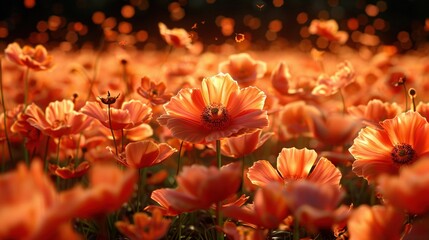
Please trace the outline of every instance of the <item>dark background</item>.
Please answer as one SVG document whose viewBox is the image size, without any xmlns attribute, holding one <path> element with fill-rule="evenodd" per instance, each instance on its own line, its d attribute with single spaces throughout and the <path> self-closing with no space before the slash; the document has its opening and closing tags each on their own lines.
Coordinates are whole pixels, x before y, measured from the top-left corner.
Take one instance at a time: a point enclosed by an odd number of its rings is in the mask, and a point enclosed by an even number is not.
<svg viewBox="0 0 429 240">
<path fill-rule="evenodd" d="M 388 27 L 375 33 L 380 39 L 383 44 L 394 44 L 398 41 L 397 36 L 400 31 L 410 32 L 413 48 L 428 40 L 427 30 L 424 30 L 426 18 L 429 18 L 429 0 L 401 0 L 383 1 L 349 0 L 332 0 L 328 1 L 318 0 L 313 1 L 303 0 L 284 0 L 284 4 L 280 7 L 275 7 L 271 0 L 217 0 L 210 4 L 205 0 L 185 0 L 179 1 L 185 13 L 184 17 L 177 21 L 172 21 L 168 7 L 172 0 L 138 0 L 134 1 L 124 0 L 37 0 L 33 8 L 25 8 L 23 0 L 2 0 L 2 6 L 0 10 L 0 27 L 8 28 L 8 34 L 0 39 L 1 47 L 13 41 L 34 44 L 38 42 L 30 39 L 31 33 L 37 32 L 36 25 L 41 20 L 46 21 L 52 15 L 63 17 L 68 22 L 82 22 L 87 26 L 89 31 L 76 42 L 74 46 L 79 47 L 86 42 L 98 43 L 103 33 L 102 28 L 91 21 L 92 14 L 96 11 L 103 11 L 107 17 L 114 17 L 118 22 L 124 20 L 133 24 L 133 32 L 143 29 L 149 33 L 149 39 L 140 45 L 141 46 L 150 42 L 160 45 L 160 39 L 157 22 L 164 22 L 169 28 L 179 27 L 191 30 L 192 24 L 204 22 L 206 24 L 200 24 L 197 30 L 200 40 L 205 44 L 214 44 L 221 43 L 231 37 L 222 36 L 220 29 L 215 23 L 216 17 L 220 15 L 236 19 L 235 32 L 251 32 L 253 41 L 266 41 L 264 34 L 266 33 L 268 23 L 275 18 L 283 21 L 283 27 L 278 36 L 285 39 L 291 43 L 298 43 L 302 38 L 299 33 L 302 26 L 296 22 L 297 13 L 306 12 L 309 20 L 303 25 L 309 26 L 311 19 L 318 19 L 320 11 L 326 11 L 330 13 L 330 17 L 338 21 L 341 30 L 347 30 L 347 19 L 365 15 L 365 5 L 383 2 L 388 8 L 374 17 L 367 16 L 366 20 L 370 23 L 376 18 L 382 18 L 388 23 Z M 135 14 L 131 19 L 123 19 L 120 11 L 123 5 L 139 2 L 147 2 L 149 7 L 141 11 L 137 6 Z M 63 42 L 67 24 L 54 32 L 49 32 L 49 42 L 43 44 L 53 46 Z M 242 20 L 246 13 L 259 18 L 262 26 L 254 31 L 244 25 Z M 357 30 L 363 31 L 364 25 Z"/>
</svg>

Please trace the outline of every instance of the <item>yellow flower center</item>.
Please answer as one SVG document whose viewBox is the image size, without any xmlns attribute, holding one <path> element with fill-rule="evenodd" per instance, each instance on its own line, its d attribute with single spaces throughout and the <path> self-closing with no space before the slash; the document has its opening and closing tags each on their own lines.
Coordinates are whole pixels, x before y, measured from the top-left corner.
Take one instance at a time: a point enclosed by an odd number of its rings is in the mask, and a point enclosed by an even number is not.
<svg viewBox="0 0 429 240">
<path fill-rule="evenodd" d="M 409 164 L 413 162 L 415 158 L 415 151 L 410 144 L 404 143 L 399 144 L 395 145 L 391 152 L 391 157 L 393 162 L 397 164 L 403 165 L 404 164 Z"/>
<path fill-rule="evenodd" d="M 201 115 L 201 122 L 202 120 L 204 126 L 209 129 L 212 130 L 221 130 L 225 128 L 229 123 L 230 121 L 230 117 L 227 110 L 222 104 L 217 104 L 215 103 L 205 107 Z"/>
</svg>

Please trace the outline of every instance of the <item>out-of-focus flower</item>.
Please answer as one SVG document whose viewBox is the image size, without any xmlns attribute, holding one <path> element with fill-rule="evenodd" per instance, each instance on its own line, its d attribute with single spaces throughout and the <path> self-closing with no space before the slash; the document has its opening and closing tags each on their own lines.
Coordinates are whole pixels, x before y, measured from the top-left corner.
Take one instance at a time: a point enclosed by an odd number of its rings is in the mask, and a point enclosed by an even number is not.
<svg viewBox="0 0 429 240">
<path fill-rule="evenodd" d="M 351 115 L 362 119 L 363 123 L 367 125 L 376 127 L 379 126 L 379 122 L 383 121 L 387 119 L 391 119 L 398 115 L 398 114 L 402 112 L 402 108 L 398 104 L 394 103 L 384 102 L 378 99 L 374 99 L 369 101 L 367 105 L 352 106 L 348 108 L 348 113 Z"/>
<path fill-rule="evenodd" d="M 34 48 L 30 46 L 25 45 L 22 49 L 17 42 L 9 44 L 5 50 L 5 55 L 10 61 L 23 66 L 27 66 L 27 67 L 37 71 L 49 69 L 52 65 L 52 56 L 47 54 L 48 53 L 45 47 L 41 45 L 38 45 Z"/>
<path fill-rule="evenodd" d="M 223 210 L 224 215 L 255 226 L 259 228 L 273 229 L 279 226 L 279 224 L 290 214 L 288 203 L 287 193 L 283 186 L 274 182 L 275 183 L 270 183 L 259 189 L 257 191 L 255 195 L 253 204 L 249 204 L 242 207 L 235 206 L 231 206 L 224 209 Z"/>
<path fill-rule="evenodd" d="M 338 207 L 344 195 L 340 188 L 334 185 L 326 184 L 322 185 L 307 181 L 297 181 L 286 186 L 289 200 L 289 206 L 295 218 L 297 218 L 302 225 L 306 226 L 307 229 L 311 231 L 317 231 L 317 229 L 325 229 L 333 227 L 335 224 L 344 223 L 347 219 L 349 215 L 349 207 L 344 205 Z"/>
<path fill-rule="evenodd" d="M 267 230 L 257 229 L 255 229 L 250 227 L 242 226 L 238 226 L 234 223 L 230 221 L 228 221 L 224 223 L 223 230 L 229 239 L 234 240 L 266 240 Z"/>
<path fill-rule="evenodd" d="M 141 95 L 143 98 L 147 99 L 154 105 L 164 104 L 164 103 L 168 102 L 173 95 L 172 93 L 165 93 L 166 87 L 164 83 L 163 82 L 157 83 L 156 83 L 152 81 L 147 77 L 143 77 L 141 80 L 141 86 L 137 89 L 137 93 Z"/>
<path fill-rule="evenodd" d="M 344 44 L 347 40 L 348 36 L 347 32 L 343 31 L 339 31 L 339 28 L 337 22 L 333 19 L 325 21 L 316 19 L 311 22 L 308 30 L 310 34 L 316 34 L 320 36 L 324 37 L 330 41 L 336 41 L 340 43 L 340 44 Z"/>
<path fill-rule="evenodd" d="M 131 100 L 123 103 L 120 109 L 114 108 L 110 108 L 111 114 L 111 122 L 112 130 L 130 129 L 138 126 L 142 124 L 147 123 L 151 120 L 152 116 L 152 109 L 144 103 L 138 100 Z M 104 108 L 97 102 L 87 102 L 83 108 L 82 106 L 81 112 L 91 117 L 96 119 L 107 128 L 110 128 L 108 112 L 108 108 Z"/>
<path fill-rule="evenodd" d="M 399 176 L 395 176 L 381 175 L 378 180 L 378 189 L 385 201 L 390 205 L 392 205 L 401 210 L 404 210 L 408 213 L 421 215 L 429 212 L 429 197 L 427 193 L 429 192 L 429 159 L 423 159 L 408 167 L 401 168 L 399 172 Z"/>
<path fill-rule="evenodd" d="M 85 115 L 81 113 L 74 110 L 74 103 L 70 100 L 63 100 L 61 101 L 56 101 L 49 104 L 44 113 L 38 106 L 33 103 L 29 105 L 25 111 L 25 113 L 28 117 L 26 120 L 30 125 L 40 130 L 43 134 L 48 135 L 54 138 L 59 138 L 65 135 L 75 134 L 79 133 L 89 126 L 91 120 Z"/>
<path fill-rule="evenodd" d="M 170 45 L 178 48 L 183 47 L 190 47 L 192 42 L 192 39 L 189 34 L 186 30 L 182 28 L 178 28 L 168 29 L 167 26 L 163 23 L 161 21 L 158 25 L 160 32 L 161 35 L 168 45 Z"/>
<path fill-rule="evenodd" d="M 266 111 L 262 110 L 266 96 L 262 91 L 254 87 L 250 87 L 242 89 L 239 88 L 237 82 L 233 80 L 229 74 L 219 74 L 212 77 L 205 78 L 202 83 L 202 89 L 183 89 L 175 96 L 171 98 L 170 102 L 164 105 L 165 113 L 158 118 L 159 123 L 168 127 L 171 131 L 172 135 L 180 139 L 194 143 L 207 143 L 224 138 L 237 136 L 264 128 L 268 125 L 268 119 Z"/>
<path fill-rule="evenodd" d="M 223 155 L 235 158 L 240 158 L 247 155 L 251 153 L 263 145 L 274 133 L 262 133 L 262 130 L 258 130 L 252 133 L 248 133 L 237 137 L 233 137 L 221 140 L 221 151 L 222 155 Z"/>
<path fill-rule="evenodd" d="M 330 76 L 326 74 L 321 74 L 317 80 L 316 85 L 312 91 L 312 94 L 316 95 L 329 96 L 334 94 L 338 92 L 341 88 L 345 87 L 351 83 L 355 80 L 355 71 L 353 67 L 349 61 L 345 61 L 337 65 L 337 70 L 334 74 Z"/>
<path fill-rule="evenodd" d="M 2 223 L 0 230 L 0 239 L 6 239 L 81 239 L 71 228 L 71 220 L 76 216 L 73 212 L 73 208 L 56 191 L 54 186 L 43 172 L 43 167 L 40 161 L 34 160 L 29 170 L 24 164 L 19 164 L 16 170 L 0 176 L 0 186 L 2 194 L 0 196 L 0 219 Z"/>
<path fill-rule="evenodd" d="M 224 62 L 219 63 L 218 69 L 220 73 L 221 72 L 230 74 L 232 78 L 238 82 L 240 86 L 248 86 L 258 79 L 263 77 L 267 71 L 267 67 L 265 62 L 261 61 L 257 61 L 252 58 L 249 54 L 245 53 L 230 55 L 228 60 Z"/>
<path fill-rule="evenodd" d="M 277 171 L 267 160 L 260 160 L 254 163 L 252 167 L 249 168 L 248 177 L 252 183 L 259 186 L 263 186 L 271 182 L 278 182 L 282 184 L 286 184 L 294 181 L 306 179 L 306 180 L 320 184 L 327 184 L 335 186 L 339 189 L 339 183 L 342 176 L 341 173 L 328 159 L 324 158 L 319 159 L 315 165 L 313 170 L 310 172 L 317 158 L 317 154 L 314 150 L 310 150 L 306 148 L 302 149 L 290 148 L 283 148 L 277 158 Z"/>
<path fill-rule="evenodd" d="M 397 174 L 401 167 L 409 165 L 413 163 L 423 156 L 429 154 L 429 143 L 426 139 L 429 133 L 429 123 L 418 112 L 408 112 L 397 115 L 395 118 L 382 121 L 379 128 L 366 127 L 360 131 L 358 136 L 349 150 L 356 160 L 353 163 L 353 171 L 359 176 L 363 177 L 369 181 L 375 180 L 379 176 L 383 174 Z"/>
<path fill-rule="evenodd" d="M 152 213 L 151 217 L 144 213 L 135 213 L 133 216 L 133 225 L 127 221 L 119 221 L 115 223 L 115 225 L 119 231 L 127 237 L 132 240 L 143 240 L 141 239 L 150 240 L 155 240 L 160 239 L 165 236 L 172 221 L 168 219 L 164 219 L 162 214 L 160 210 L 156 209 Z"/>
<path fill-rule="evenodd" d="M 273 71 L 271 75 L 271 83 L 274 89 L 280 93 L 280 94 L 285 95 L 298 93 L 303 91 L 303 89 L 293 85 L 291 81 L 291 77 L 292 78 L 290 73 L 289 68 L 284 62 L 280 62 L 277 66 Z"/>
<path fill-rule="evenodd" d="M 82 162 L 76 166 L 72 161 L 68 165 L 60 167 L 60 166 L 54 164 L 50 164 L 49 167 L 50 172 L 64 179 L 77 178 L 82 176 L 87 173 L 90 167 L 90 163 L 86 161 Z"/>
<path fill-rule="evenodd" d="M 416 107 L 416 111 L 420 113 L 420 115 L 426 118 L 426 120 L 429 120 L 429 103 L 419 102 Z"/>
<path fill-rule="evenodd" d="M 128 144 L 125 148 L 125 152 L 118 157 L 116 156 L 110 148 L 109 149 L 119 162 L 125 166 L 136 168 L 143 168 L 152 166 L 160 163 L 177 151 L 177 150 L 165 143 L 156 143 L 152 140 L 143 140 L 145 141 L 133 142 Z"/>
<path fill-rule="evenodd" d="M 387 206 L 381 206 L 379 205 L 370 207 L 366 205 L 362 205 L 353 211 L 348 222 L 348 229 L 350 240 L 359 240 L 382 239 L 397 240 L 401 239 L 401 233 L 402 225 L 404 221 L 404 215 L 400 212 L 391 207 Z"/>
<path fill-rule="evenodd" d="M 190 212 L 199 209 L 208 209 L 214 204 L 227 199 L 229 197 L 235 194 L 241 183 L 241 169 L 240 164 L 233 163 L 223 166 L 220 170 L 213 166 L 207 167 L 199 165 L 185 166 L 177 178 L 178 187 L 175 189 L 160 189 L 153 191 L 151 198 L 159 203 L 168 212 L 173 213 Z"/>
</svg>

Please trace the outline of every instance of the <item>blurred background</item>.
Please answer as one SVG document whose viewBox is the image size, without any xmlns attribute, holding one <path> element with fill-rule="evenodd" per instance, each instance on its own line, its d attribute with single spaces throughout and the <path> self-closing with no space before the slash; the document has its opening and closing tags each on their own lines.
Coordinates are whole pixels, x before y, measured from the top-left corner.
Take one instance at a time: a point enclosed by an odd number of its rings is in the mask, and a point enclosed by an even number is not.
<svg viewBox="0 0 429 240">
<path fill-rule="evenodd" d="M 189 32 L 194 41 L 199 41 L 206 47 L 236 41 L 236 37 L 244 36 L 254 49 L 266 49 L 273 44 L 298 47 L 302 50 L 307 50 L 315 46 L 320 49 L 329 47 L 325 42 L 308 33 L 308 27 L 312 19 L 335 19 L 339 25 L 339 29 L 348 32 L 349 38 L 346 44 L 357 49 L 361 45 L 377 46 L 384 45 L 394 45 L 402 52 L 418 48 L 427 43 L 429 27 L 429 0 L 395 0 L 391 1 L 349 0 L 182 0 L 175 1 L 165 0 L 3 0 L 0 12 L 0 49 L 4 49 L 9 42 L 17 41 L 22 44 L 42 44 L 50 48 L 59 47 L 66 51 L 87 47 L 97 48 L 101 41 L 120 44 L 140 49 L 156 49 L 166 46 L 159 33 L 158 22 L 164 22 L 168 28 L 183 28 Z"/>
</svg>

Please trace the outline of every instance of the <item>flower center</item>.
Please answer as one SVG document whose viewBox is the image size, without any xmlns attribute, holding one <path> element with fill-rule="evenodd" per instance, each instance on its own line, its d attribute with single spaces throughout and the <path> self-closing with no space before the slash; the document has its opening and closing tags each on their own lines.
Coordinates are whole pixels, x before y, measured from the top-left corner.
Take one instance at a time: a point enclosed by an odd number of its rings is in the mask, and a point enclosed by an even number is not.
<svg viewBox="0 0 429 240">
<path fill-rule="evenodd" d="M 415 158 L 415 151 L 410 144 L 402 143 L 400 144 L 395 145 L 391 152 L 391 157 L 393 162 L 401 165 L 405 164 L 409 164 L 413 162 Z"/>
<path fill-rule="evenodd" d="M 219 130 L 223 129 L 227 126 L 230 121 L 230 117 L 227 110 L 222 104 L 217 104 L 215 103 L 205 107 L 201 115 L 201 119 L 205 127 L 211 130 Z"/>
</svg>

